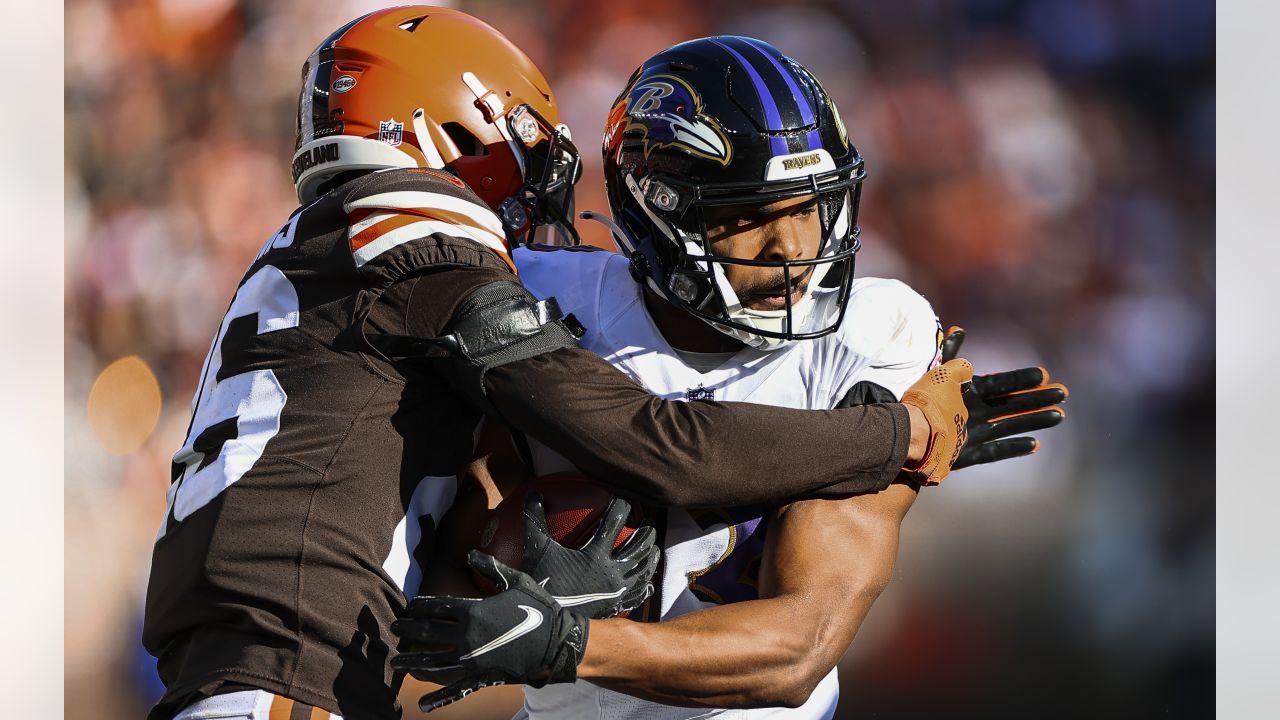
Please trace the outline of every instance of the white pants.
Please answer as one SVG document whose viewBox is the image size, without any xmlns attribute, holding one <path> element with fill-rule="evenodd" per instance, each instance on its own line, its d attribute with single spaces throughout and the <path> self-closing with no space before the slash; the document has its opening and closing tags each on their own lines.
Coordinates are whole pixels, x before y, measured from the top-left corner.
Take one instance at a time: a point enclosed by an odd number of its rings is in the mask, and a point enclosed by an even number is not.
<svg viewBox="0 0 1280 720">
<path fill-rule="evenodd" d="M 342 720 L 341 716 L 295 702 L 290 699 L 259 690 L 249 690 L 211 696 L 189 706 L 176 715 L 174 720 Z"/>
</svg>

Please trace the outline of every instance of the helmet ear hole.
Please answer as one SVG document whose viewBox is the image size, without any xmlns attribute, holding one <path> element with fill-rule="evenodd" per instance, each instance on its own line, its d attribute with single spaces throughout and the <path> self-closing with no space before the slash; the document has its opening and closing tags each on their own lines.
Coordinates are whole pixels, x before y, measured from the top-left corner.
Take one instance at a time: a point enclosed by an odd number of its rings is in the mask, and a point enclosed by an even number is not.
<svg viewBox="0 0 1280 720">
<path fill-rule="evenodd" d="M 409 32 L 414 32 L 427 16 L 423 14 L 423 16 L 409 20 L 400 24 L 398 27 L 402 30 Z"/>
<path fill-rule="evenodd" d="M 479 139 L 466 128 L 457 122 L 447 122 L 442 124 L 442 129 L 454 144 L 462 156 L 489 156 L 489 151 Z"/>
</svg>

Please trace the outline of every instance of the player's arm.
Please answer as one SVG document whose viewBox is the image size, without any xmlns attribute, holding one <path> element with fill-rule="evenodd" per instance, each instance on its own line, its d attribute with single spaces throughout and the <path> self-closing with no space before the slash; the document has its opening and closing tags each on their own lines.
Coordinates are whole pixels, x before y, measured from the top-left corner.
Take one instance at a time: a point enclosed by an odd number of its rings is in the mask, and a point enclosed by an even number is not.
<svg viewBox="0 0 1280 720">
<path fill-rule="evenodd" d="M 421 679 L 448 685 L 421 699 L 424 711 L 454 702 L 475 689 L 496 683 L 542 684 L 586 679 L 626 693 L 674 705 L 722 707 L 800 706 L 844 653 L 877 596 L 891 580 L 901 520 L 916 495 L 910 486 L 894 485 L 882 493 L 843 499 L 814 499 L 793 504 L 780 511 L 769 537 L 761 572 L 763 599 L 715 607 L 656 624 L 617 619 L 588 621 L 585 615 L 563 607 L 528 574 L 503 566 L 489 556 L 473 551 L 467 559 L 472 568 L 504 591 L 483 600 L 436 597 L 416 597 L 392 629 L 411 645 L 391 663 Z M 833 558 L 833 548 L 858 548 L 846 557 Z M 519 626 L 519 638 L 505 639 Z"/>
<path fill-rule="evenodd" d="M 919 468 L 935 482 L 947 475 L 956 438 L 952 415 L 965 412 L 957 382 L 925 388 L 928 399 L 821 411 L 809 411 L 736 403 L 666 401 L 652 395 L 603 360 L 565 337 L 564 326 L 545 322 L 559 338 L 541 337 L 537 326 L 517 328 L 509 342 L 501 338 L 515 316 L 531 316 L 514 276 L 496 267 L 452 267 L 417 277 L 403 297 L 406 333 L 414 337 L 432 337 L 465 329 L 473 339 L 465 362 L 482 385 L 484 398 L 507 423 L 539 440 L 616 491 L 656 505 L 695 506 L 735 505 L 882 490 L 906 467 Z M 830 443 L 813 443 L 813 438 L 829 438 Z"/>
<path fill-rule="evenodd" d="M 874 601 L 892 578 L 901 520 L 916 496 L 916 490 L 898 483 L 881 493 L 846 498 L 799 501 L 780 510 L 770 531 L 761 572 L 762 599 L 709 608 L 659 623 L 639 623 L 622 620 L 592 621 L 585 655 L 578 669 L 578 677 L 628 694 L 671 705 L 721 707 L 797 706 L 803 704 L 848 648 Z"/>
<path fill-rule="evenodd" d="M 485 389 L 505 420 L 539 440 L 612 489 L 654 505 L 685 507 L 741 505 L 811 496 L 833 496 L 884 489 L 907 465 L 917 464 L 930 444 L 930 424 L 910 420 L 905 404 L 886 403 L 829 411 L 809 411 L 743 403 L 666 401 L 651 394 L 590 351 L 579 348 L 565 348 L 493 369 L 486 374 Z M 812 438 L 831 438 L 832 444 L 814 444 Z"/>
</svg>

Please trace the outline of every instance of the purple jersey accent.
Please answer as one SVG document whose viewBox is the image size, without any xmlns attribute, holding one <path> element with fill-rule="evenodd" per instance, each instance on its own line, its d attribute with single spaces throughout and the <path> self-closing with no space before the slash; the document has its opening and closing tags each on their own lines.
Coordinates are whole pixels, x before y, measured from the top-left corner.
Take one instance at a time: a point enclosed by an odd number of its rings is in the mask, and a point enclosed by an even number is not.
<svg viewBox="0 0 1280 720">
<path fill-rule="evenodd" d="M 767 130 L 772 131 L 785 130 L 776 102 L 767 87 L 763 79 L 746 58 L 732 48 L 718 41 L 712 41 L 718 45 L 730 52 L 744 68 L 751 79 L 761 101 L 766 116 Z M 786 139 L 778 136 L 770 136 L 772 153 L 776 156 L 789 154 Z"/>
<path fill-rule="evenodd" d="M 767 52 L 760 41 L 752 38 L 744 38 L 747 43 L 767 59 L 783 78 L 796 101 L 804 125 L 810 125 L 814 124 L 815 113 L 810 106 L 808 95 L 804 95 L 790 72 L 779 63 L 777 59 Z M 814 150 L 822 147 L 819 134 L 816 128 L 807 133 L 806 138 L 809 150 Z"/>
<path fill-rule="evenodd" d="M 701 601 L 723 604 L 759 599 L 758 576 L 766 538 L 768 506 L 757 505 L 745 507 L 690 512 L 693 518 L 704 529 L 721 523 L 733 527 L 733 544 L 724 558 L 711 569 L 700 575 L 690 577 L 689 590 Z"/>
</svg>

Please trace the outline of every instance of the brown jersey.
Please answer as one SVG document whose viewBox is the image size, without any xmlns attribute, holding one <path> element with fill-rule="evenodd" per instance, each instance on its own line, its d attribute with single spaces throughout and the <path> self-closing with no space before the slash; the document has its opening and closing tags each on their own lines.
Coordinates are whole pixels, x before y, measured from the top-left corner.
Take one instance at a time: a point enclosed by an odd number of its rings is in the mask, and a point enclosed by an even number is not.
<svg viewBox="0 0 1280 720">
<path fill-rule="evenodd" d="M 155 546 L 146 606 L 144 644 L 157 658 L 167 692 L 150 717 L 166 718 L 183 705 L 225 683 L 256 686 L 354 718 L 397 716 L 398 710 L 388 661 L 393 645 L 387 626 L 404 603 L 402 587 L 417 577 L 410 553 L 428 546 L 434 525 L 453 498 L 455 469 L 469 456 L 479 413 L 431 372 L 413 373 L 380 360 L 363 339 L 363 322 L 382 293 L 398 281 L 442 265 L 472 266 L 511 278 L 498 220 L 468 189 L 436 173 L 399 169 L 366 175 L 296 212 L 250 265 L 215 338 L 195 400 L 188 438 L 174 460 L 167 516 Z"/>
</svg>

